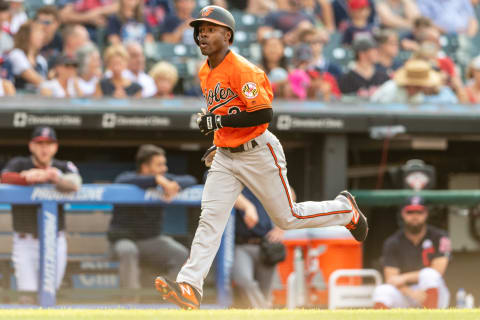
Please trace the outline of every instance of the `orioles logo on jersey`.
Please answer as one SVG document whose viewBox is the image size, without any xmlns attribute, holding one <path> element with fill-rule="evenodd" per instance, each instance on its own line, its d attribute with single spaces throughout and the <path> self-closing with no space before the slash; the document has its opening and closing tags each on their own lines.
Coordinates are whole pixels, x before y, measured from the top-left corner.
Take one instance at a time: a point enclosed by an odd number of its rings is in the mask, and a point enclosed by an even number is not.
<svg viewBox="0 0 480 320">
<path fill-rule="evenodd" d="M 212 112 L 221 107 L 227 104 L 239 96 L 229 88 L 222 88 L 219 81 L 215 86 L 214 90 L 210 89 L 205 91 L 204 95 L 206 100 L 209 111 Z"/>
<path fill-rule="evenodd" d="M 213 12 L 214 8 L 212 7 L 209 7 L 205 8 L 203 11 L 202 9 L 201 16 L 204 17 L 208 16 Z"/>
</svg>

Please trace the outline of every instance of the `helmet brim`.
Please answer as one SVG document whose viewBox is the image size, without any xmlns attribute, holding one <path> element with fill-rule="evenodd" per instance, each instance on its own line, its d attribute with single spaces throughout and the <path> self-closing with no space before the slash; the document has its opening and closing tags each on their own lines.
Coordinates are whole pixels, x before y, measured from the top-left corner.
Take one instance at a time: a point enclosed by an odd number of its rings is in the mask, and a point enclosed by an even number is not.
<svg viewBox="0 0 480 320">
<path fill-rule="evenodd" d="M 231 27 L 231 26 L 214 19 L 204 18 L 199 18 L 194 20 L 189 23 L 190 26 L 195 28 L 197 26 L 201 23 L 204 22 L 209 22 L 213 24 L 221 26 L 226 27 L 233 31 Z"/>
</svg>

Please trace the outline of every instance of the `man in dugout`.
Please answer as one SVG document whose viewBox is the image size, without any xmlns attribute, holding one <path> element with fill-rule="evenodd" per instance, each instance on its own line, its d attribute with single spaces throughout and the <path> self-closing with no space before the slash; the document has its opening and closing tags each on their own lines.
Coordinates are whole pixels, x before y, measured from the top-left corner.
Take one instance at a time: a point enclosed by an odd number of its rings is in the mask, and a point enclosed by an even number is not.
<svg viewBox="0 0 480 320">
<path fill-rule="evenodd" d="M 450 240 L 446 232 L 426 223 L 429 213 L 424 201 L 421 197 L 416 196 L 409 199 L 402 209 L 401 214 L 403 222 L 403 228 L 388 238 L 384 244 L 383 251 L 383 259 L 385 284 L 379 286 L 374 290 L 373 298 L 376 309 L 421 307 L 428 308 L 448 308 L 450 295 L 443 277 L 448 265 L 451 248 Z"/>
<path fill-rule="evenodd" d="M 169 274 L 175 275 L 188 258 L 188 251 L 185 246 L 171 237 L 162 233 L 163 209 L 162 205 L 115 205 L 108 233 L 108 237 L 114 257 L 119 260 L 119 270 L 120 286 L 125 289 L 139 289 L 141 285 L 141 271 L 140 264 L 145 264 L 163 270 Z M 196 179 L 190 175 L 177 175 L 168 172 L 166 153 L 163 148 L 148 143 L 139 147 L 136 156 L 136 171 L 123 172 L 115 179 L 115 183 L 132 184 L 144 189 L 161 187 L 165 202 L 170 202 L 181 190 L 197 183 Z"/>
<path fill-rule="evenodd" d="M 71 161 L 63 161 L 53 158 L 58 150 L 58 143 L 55 130 L 50 127 L 38 127 L 33 130 L 32 136 L 28 145 L 31 155 L 26 157 L 17 156 L 11 159 L 2 170 L 1 180 L 5 184 L 25 185 L 44 184 L 54 184 L 59 191 L 66 192 L 76 191 L 81 187 L 82 181 L 77 168 Z M 18 291 L 34 293 L 38 290 L 39 276 L 39 249 L 37 211 L 37 205 L 12 205 L 13 231 L 14 229 L 12 257 Z M 57 262 L 57 270 L 56 287 L 59 288 L 65 272 L 67 261 L 67 246 L 65 234 L 65 217 L 63 205 L 58 205 Z M 34 294 L 22 294 L 19 299 L 19 303 L 30 304 L 35 303 Z"/>
</svg>

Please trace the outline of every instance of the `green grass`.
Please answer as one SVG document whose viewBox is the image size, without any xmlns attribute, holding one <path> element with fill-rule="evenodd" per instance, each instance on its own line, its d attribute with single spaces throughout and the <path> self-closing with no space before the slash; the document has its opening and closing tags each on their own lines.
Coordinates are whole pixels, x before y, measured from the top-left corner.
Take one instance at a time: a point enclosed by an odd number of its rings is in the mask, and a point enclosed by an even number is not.
<svg viewBox="0 0 480 320">
<path fill-rule="evenodd" d="M 91 320 L 120 320 L 124 319 L 135 320 L 168 320 L 172 319 L 199 320 L 215 320 L 219 319 L 236 320 L 325 320 L 378 320 L 382 319 L 391 320 L 414 320 L 418 319 L 425 320 L 435 319 L 456 320 L 480 320 L 480 309 L 460 310 L 420 310 L 416 309 L 400 310 L 337 310 L 333 311 L 325 310 L 213 310 L 188 311 L 176 310 L 138 310 L 116 309 L 95 310 L 77 309 L 54 309 L 50 310 L 32 309 L 0 310 L 0 319 L 27 319 L 38 320 L 42 319 L 54 320 L 59 319 L 68 320 L 72 319 Z"/>
</svg>

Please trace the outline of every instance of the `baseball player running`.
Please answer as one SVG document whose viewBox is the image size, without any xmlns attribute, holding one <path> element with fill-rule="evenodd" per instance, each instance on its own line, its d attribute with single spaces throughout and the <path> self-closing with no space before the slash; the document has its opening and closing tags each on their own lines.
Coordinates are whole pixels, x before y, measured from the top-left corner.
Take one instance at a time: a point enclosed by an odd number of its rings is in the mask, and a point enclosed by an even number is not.
<svg viewBox="0 0 480 320">
<path fill-rule="evenodd" d="M 235 20 L 229 11 L 217 6 L 207 6 L 202 9 L 198 18 L 189 23 L 194 29 L 194 39 L 203 54 L 208 57 L 198 73 L 208 110 L 202 110 L 197 120 L 201 132 L 206 135 L 214 132 L 214 146 L 208 150 L 207 161 L 214 157 L 205 185 L 202 200 L 202 212 L 191 249 L 190 256 L 177 276 L 176 282 L 161 276 L 157 277 L 155 283 L 163 298 L 185 309 L 198 309 L 201 301 L 203 283 L 221 242 L 221 237 L 228 220 L 235 201 L 245 186 L 249 188 L 260 201 L 276 225 L 283 229 L 315 228 L 330 226 L 346 226 L 357 241 L 364 241 L 368 232 L 367 220 L 358 207 L 352 195 L 346 191 L 342 191 L 333 201 L 293 203 L 287 178 L 286 159 L 280 142 L 267 128 L 273 116 L 272 106 L 273 94 L 269 81 L 264 72 L 241 56 L 228 49 L 234 40 Z"/>
</svg>

